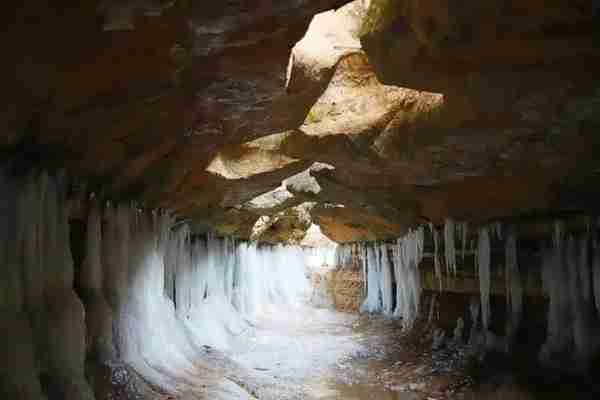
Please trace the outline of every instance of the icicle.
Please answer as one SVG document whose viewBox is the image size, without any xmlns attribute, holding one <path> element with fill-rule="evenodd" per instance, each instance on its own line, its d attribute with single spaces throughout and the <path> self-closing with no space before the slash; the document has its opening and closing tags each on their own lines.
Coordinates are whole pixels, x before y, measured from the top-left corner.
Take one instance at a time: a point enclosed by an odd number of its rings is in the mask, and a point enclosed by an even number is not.
<svg viewBox="0 0 600 400">
<path fill-rule="evenodd" d="M 362 272 L 363 282 L 363 292 L 366 294 L 368 290 L 368 275 L 367 270 L 368 272 L 367 265 L 367 246 L 364 242 L 360 246 L 359 250 L 361 259 Z"/>
<path fill-rule="evenodd" d="M 481 311 L 484 330 L 488 329 L 491 316 L 489 300 L 490 296 L 490 285 L 491 281 L 490 270 L 490 250 L 489 227 L 483 227 L 479 229 L 478 250 L 478 262 L 480 283 L 481 305 Z"/>
<path fill-rule="evenodd" d="M 564 224 L 562 221 L 557 220 L 554 224 L 554 232 L 553 241 L 555 249 L 559 250 L 560 251 L 562 243 L 563 238 Z"/>
<path fill-rule="evenodd" d="M 495 235 L 498 239 L 502 239 L 502 223 L 500 222 L 495 222 L 492 226 L 493 231 Z"/>
<path fill-rule="evenodd" d="M 444 235 L 445 257 L 446 266 L 447 270 L 451 271 L 456 276 L 456 258 L 455 235 L 456 230 L 454 220 L 448 218 L 445 222 L 444 229 Z"/>
<path fill-rule="evenodd" d="M 130 207 L 124 204 L 120 204 L 115 211 L 115 216 L 116 220 L 114 224 L 115 230 L 115 238 L 113 243 L 116 247 L 116 252 L 114 256 L 116 265 L 114 266 L 115 270 L 113 271 L 115 282 L 115 289 L 116 303 L 118 308 L 126 300 L 128 284 L 128 266 L 130 268 L 129 251 L 131 228 L 130 222 L 131 211 Z"/>
<path fill-rule="evenodd" d="M 571 324 L 567 315 L 570 310 L 568 291 L 567 271 L 564 267 L 562 260 L 562 224 L 556 221 L 554 232 L 553 247 L 545 250 L 543 256 L 542 273 L 543 287 L 549 298 L 547 329 L 547 338 L 540 352 L 540 359 L 543 364 L 549 364 L 553 354 L 566 347 L 572 339 L 572 330 L 567 327 Z"/>
<path fill-rule="evenodd" d="M 438 279 L 440 292 L 442 289 L 442 276 L 441 271 L 438 254 L 439 244 L 439 234 L 436 228 L 430 222 L 429 227 L 433 237 L 434 245 L 434 252 L 433 256 L 434 260 L 434 267 L 435 275 Z"/>
<path fill-rule="evenodd" d="M 342 244 L 335 247 L 335 264 L 338 266 L 342 267 L 342 268 L 352 264 L 353 258 L 352 254 L 353 244 Z"/>
<path fill-rule="evenodd" d="M 190 236 L 188 225 L 181 225 L 174 234 L 176 243 L 175 245 L 176 251 L 175 279 L 174 280 L 176 289 L 175 292 L 175 306 L 178 316 L 183 319 L 191 318 L 191 299 L 192 293 L 195 289 L 195 283 L 191 278 L 191 251 L 189 242 Z"/>
<path fill-rule="evenodd" d="M 411 231 L 403 237 L 397 240 L 396 246 L 394 246 L 394 270 L 396 285 L 396 307 L 394 311 L 394 316 L 403 318 L 403 324 L 406 328 L 410 328 L 418 315 L 421 289 L 418 267 L 423 257 L 423 249 L 424 231 L 421 226 L 417 230 Z"/>
<path fill-rule="evenodd" d="M 475 296 L 471 300 L 469 307 L 471 319 L 471 329 L 469 339 L 469 344 L 474 347 L 478 347 L 480 338 L 481 336 L 479 330 L 479 317 L 481 309 L 481 305 L 479 300 Z"/>
<path fill-rule="evenodd" d="M 381 286 L 382 294 L 382 299 L 383 313 L 386 315 L 392 315 L 393 311 L 393 283 L 392 266 L 389 261 L 388 254 L 388 247 L 384 242 L 380 247 L 381 256 L 380 257 L 380 261 L 382 273 L 382 288 Z"/>
<path fill-rule="evenodd" d="M 471 242 L 471 249 L 473 249 L 474 253 L 474 274 L 477 275 L 479 274 L 479 269 L 478 264 L 479 260 L 477 248 L 478 240 L 474 239 L 472 239 Z"/>
<path fill-rule="evenodd" d="M 600 313 L 600 247 L 595 243 L 593 250 L 592 266 L 593 270 L 593 289 L 596 308 L 596 312 Z"/>
<path fill-rule="evenodd" d="M 437 298 L 438 294 L 437 293 L 433 293 L 431 297 L 430 304 L 427 321 L 426 327 L 429 328 L 432 326 L 435 316 L 435 312 L 437 305 Z"/>
<path fill-rule="evenodd" d="M 591 287 L 592 280 L 590 272 L 588 255 L 589 237 L 587 232 L 579 241 L 579 260 L 578 267 L 580 287 L 581 293 L 585 302 L 591 301 L 592 290 Z"/>
<path fill-rule="evenodd" d="M 92 199 L 88 218 L 86 240 L 86 255 L 79 277 L 79 285 L 81 289 L 82 299 L 86 305 L 86 325 L 88 332 L 90 351 L 100 362 L 109 362 L 115 358 L 112 330 L 113 319 L 112 312 L 106 300 L 103 292 L 104 280 L 101 257 L 102 241 L 101 226 L 102 226 L 99 209 L 97 202 Z"/>
<path fill-rule="evenodd" d="M 381 311 L 382 307 L 380 294 L 381 290 L 381 274 L 380 265 L 378 258 L 377 250 L 374 246 L 366 245 L 366 255 L 365 260 L 367 272 L 367 296 L 361 307 L 361 311 L 372 313 Z"/>
<path fill-rule="evenodd" d="M 91 199 L 90 211 L 87 224 L 86 245 L 86 256 L 81 274 L 81 281 L 80 286 L 90 290 L 96 291 L 102 289 L 102 270 L 100 250 L 102 245 L 101 232 L 101 221 L 97 203 Z"/>
<path fill-rule="evenodd" d="M 468 223 L 466 222 L 461 222 L 456 224 L 456 229 L 457 233 L 460 237 L 461 243 L 461 253 L 463 264 L 464 262 L 467 249 L 468 233 Z"/>
<path fill-rule="evenodd" d="M 506 318 L 510 325 L 507 332 L 510 337 L 514 337 L 519 327 L 522 313 L 522 301 L 523 293 L 517 255 L 517 243 L 514 231 L 514 229 L 510 229 L 506 238 L 505 251 L 506 272 L 508 291 L 507 300 L 509 303 L 511 312 L 510 318 Z"/>
</svg>

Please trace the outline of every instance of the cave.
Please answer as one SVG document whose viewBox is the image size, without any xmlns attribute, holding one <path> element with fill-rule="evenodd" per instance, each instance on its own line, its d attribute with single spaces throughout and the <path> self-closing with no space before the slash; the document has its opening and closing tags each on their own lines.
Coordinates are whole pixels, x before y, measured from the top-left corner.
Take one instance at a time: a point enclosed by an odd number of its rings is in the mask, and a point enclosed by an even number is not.
<svg viewBox="0 0 600 400">
<path fill-rule="evenodd" d="M 20 400 L 335 400 L 600 399 L 600 161 L 594 154 L 600 147 L 600 65 L 600 1 L 558 0 L 548 2 L 419 0 L 248 0 L 208 1 L 168 0 L 6 1 L 4 8 L 0 157 L 0 398 Z"/>
</svg>

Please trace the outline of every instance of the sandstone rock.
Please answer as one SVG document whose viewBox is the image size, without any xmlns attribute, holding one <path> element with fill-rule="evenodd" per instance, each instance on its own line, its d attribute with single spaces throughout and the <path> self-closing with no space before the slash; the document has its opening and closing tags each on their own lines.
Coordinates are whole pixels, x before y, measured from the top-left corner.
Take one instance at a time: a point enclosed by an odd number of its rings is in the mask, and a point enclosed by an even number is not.
<svg viewBox="0 0 600 400">
<path fill-rule="evenodd" d="M 548 7 L 514 2 L 458 5 L 451 2 L 339 1 L 286 1 L 210 3 L 138 0 L 122 2 L 98 1 L 60 12 L 48 5 L 14 2 L 2 43 L 6 62 L 0 69 L 6 100 L 0 111 L 0 151 L 20 175 L 37 166 L 62 167 L 102 198 L 134 199 L 148 206 L 174 209 L 181 218 L 193 220 L 199 231 L 213 230 L 248 237 L 259 215 L 273 216 L 306 201 L 317 202 L 311 219 L 324 225 L 323 231 L 343 241 L 396 237 L 412 226 L 428 222 L 441 223 L 446 217 L 479 222 L 523 215 L 594 210 L 600 197 L 597 159 L 600 89 L 595 71 L 600 65 L 596 42 L 598 10 L 596 3 L 564 2 Z M 304 173 L 315 162 L 334 167 Z"/>
</svg>

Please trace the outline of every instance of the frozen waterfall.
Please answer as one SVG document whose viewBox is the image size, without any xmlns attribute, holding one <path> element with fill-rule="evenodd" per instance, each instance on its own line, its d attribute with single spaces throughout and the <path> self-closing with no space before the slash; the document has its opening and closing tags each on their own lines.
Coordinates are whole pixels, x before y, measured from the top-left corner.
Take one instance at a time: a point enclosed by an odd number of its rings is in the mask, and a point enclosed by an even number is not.
<svg viewBox="0 0 600 400">
<path fill-rule="evenodd" d="M 373 313 L 380 312 L 387 316 L 402 317 L 406 326 L 410 326 L 418 315 L 421 288 L 418 268 L 423 256 L 424 229 L 420 227 L 401 238 L 392 244 L 381 243 L 372 245 L 368 244 L 363 244 L 362 258 L 364 278 L 367 284 L 367 295 L 361 307 L 361 311 Z"/>
<path fill-rule="evenodd" d="M 6 328 L 0 350 L 0 372 L 3 392 L 25 399 L 44 399 L 38 375 L 44 374 L 47 385 L 73 399 L 93 400 L 94 395 L 86 380 L 84 362 L 87 356 L 100 364 L 125 363 L 155 385 L 174 392 L 200 393 L 198 368 L 212 368 L 199 361 L 207 346 L 226 349 L 253 329 L 252 320 L 266 313 L 287 312 L 302 306 L 310 295 L 306 268 L 311 259 L 319 263 L 335 263 L 336 248 L 310 249 L 294 246 L 269 246 L 212 236 L 194 237 L 185 224 L 177 224 L 172 214 L 166 211 L 142 210 L 134 204 L 102 204 L 94 197 L 77 206 L 79 211 L 87 210 L 83 259 L 80 266 L 75 266 L 71 253 L 70 220 L 71 205 L 67 199 L 68 184 L 64 174 L 50 175 L 38 172 L 17 180 L 0 170 L 0 221 L 3 226 L 0 243 L 0 268 L 4 269 L 0 289 L 0 323 Z M 224 391 L 236 386 L 223 380 Z"/>
</svg>

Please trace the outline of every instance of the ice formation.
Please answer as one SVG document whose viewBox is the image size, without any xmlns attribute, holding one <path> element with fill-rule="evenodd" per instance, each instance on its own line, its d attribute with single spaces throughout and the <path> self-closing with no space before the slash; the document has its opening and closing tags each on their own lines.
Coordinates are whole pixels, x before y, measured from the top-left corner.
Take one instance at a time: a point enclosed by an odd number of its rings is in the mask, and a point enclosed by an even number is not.
<svg viewBox="0 0 600 400">
<path fill-rule="evenodd" d="M 354 244 L 341 244 L 336 247 L 335 258 L 335 262 L 336 266 L 344 267 L 353 264 L 353 252 Z"/>
<path fill-rule="evenodd" d="M 305 257 L 307 266 L 314 269 L 325 268 L 333 268 L 340 265 L 338 248 L 342 246 L 334 245 L 325 245 L 327 246 L 308 247 L 304 246 L 302 247 Z"/>
<path fill-rule="evenodd" d="M 468 237 L 468 223 L 466 222 L 462 222 L 457 225 L 458 231 L 461 237 L 461 250 L 462 260 L 464 264 L 464 262 L 466 253 Z"/>
<path fill-rule="evenodd" d="M 117 226 L 116 232 L 120 238 L 127 238 L 127 246 L 112 248 L 120 254 L 114 255 L 126 265 L 123 284 L 128 290 L 118 290 L 117 309 L 116 327 L 120 357 L 153 383 L 166 388 L 175 389 L 167 376 L 193 374 L 195 354 L 205 345 L 227 350 L 233 341 L 250 328 L 249 320 L 258 314 L 271 311 L 274 307 L 299 306 L 306 295 L 305 254 L 299 247 L 265 246 L 209 236 L 205 239 L 192 239 L 186 225 L 174 226 L 173 218 L 166 212 L 142 212 L 133 207 L 119 207 L 117 213 L 110 212 L 108 226 Z M 156 315 L 161 315 L 161 324 L 156 324 Z"/>
<path fill-rule="evenodd" d="M 105 363 L 115 358 L 112 332 L 113 320 L 112 311 L 103 293 L 104 279 L 103 261 L 101 256 L 102 252 L 102 222 L 98 202 L 92 199 L 90 203 L 90 210 L 87 223 L 86 246 L 86 256 L 79 275 L 79 282 L 80 292 L 86 308 L 86 324 L 88 336 L 89 353 L 101 363 Z"/>
<path fill-rule="evenodd" d="M 593 251 L 592 263 L 593 285 L 593 291 L 595 302 L 596 307 L 596 311 L 600 313 L 600 248 L 598 244 L 594 244 Z"/>
<path fill-rule="evenodd" d="M 518 263 L 517 252 L 517 242 L 515 233 L 512 228 L 507 235 L 505 245 L 505 254 L 507 294 L 507 303 L 510 308 L 510 315 L 507 319 L 508 326 L 507 331 L 508 338 L 513 338 L 517 331 L 521 321 L 523 298 L 523 291 Z"/>
<path fill-rule="evenodd" d="M 481 302 L 477 297 L 473 297 L 470 302 L 469 307 L 470 314 L 471 320 L 471 328 L 469 338 L 469 344 L 474 347 L 478 347 L 481 336 L 479 322 L 479 317 L 481 309 Z"/>
<path fill-rule="evenodd" d="M 385 315 L 390 315 L 394 312 L 393 291 L 393 283 L 394 285 L 392 270 L 392 265 L 390 262 L 388 255 L 388 246 L 384 243 L 377 247 L 380 254 L 378 257 L 380 263 L 381 275 L 381 284 L 382 310 Z"/>
<path fill-rule="evenodd" d="M 586 369 L 595 353 L 600 349 L 600 342 L 598 338 L 600 327 L 597 314 L 594 310 L 591 297 L 591 278 L 588 251 L 589 241 L 588 234 L 578 237 L 565 234 L 563 224 L 558 221 L 555 226 L 553 245 L 544 249 L 542 270 L 543 286 L 549 298 L 547 334 L 546 340 L 540 351 L 540 361 L 545 365 L 562 369 L 567 368 L 577 372 Z M 597 257 L 597 251 L 594 251 L 594 257 Z"/>
<path fill-rule="evenodd" d="M 503 238 L 502 223 L 498 221 L 494 223 L 491 226 L 492 231 L 498 239 L 502 239 Z"/>
<path fill-rule="evenodd" d="M 379 312 L 389 316 L 401 317 L 407 327 L 411 325 L 418 313 L 421 288 L 418 267 L 423 257 L 423 251 L 424 229 L 420 227 L 399 239 L 393 244 L 384 243 L 371 245 L 363 245 L 363 273 L 367 283 L 367 296 L 361 307 L 362 312 Z"/>
<path fill-rule="evenodd" d="M 306 256 L 306 262 L 308 267 L 314 269 L 330 269 L 337 266 L 338 244 L 323 234 L 319 226 L 313 223 L 307 230 L 305 236 L 299 244 L 302 248 Z"/>
<path fill-rule="evenodd" d="M 447 272 L 453 272 L 456 276 L 456 251 L 455 242 L 456 226 L 454 220 L 447 218 L 445 222 L 444 229 L 444 238 L 445 260 Z"/>
<path fill-rule="evenodd" d="M 397 240 L 394 250 L 394 268 L 396 284 L 396 306 L 394 312 L 394 316 L 402 317 L 406 327 L 410 326 L 417 316 L 419 311 L 421 288 L 420 277 L 418 269 L 423 257 L 424 241 L 424 229 L 420 227 Z"/>
<path fill-rule="evenodd" d="M 17 183 L 8 177 L 0 170 L 0 226 L 0 267 L 2 271 L 2 279 L 0 279 L 0 324 L 3 328 L 3 337 L 0 343 L 0 385 L 7 398 L 40 399 L 45 399 L 38 377 L 39 369 L 31 324 L 32 314 L 25 310 L 31 300 L 26 300 L 25 292 L 34 271 L 26 272 L 22 253 L 17 250 L 17 226 L 22 224 L 16 214 L 17 205 L 19 201 L 17 193 L 18 189 Z M 36 208 L 31 209 L 31 222 L 38 227 L 37 222 L 42 215 L 39 202 Z M 24 283 L 21 278 L 21 273 L 26 278 Z M 31 285 L 29 285 L 29 291 L 33 291 Z"/>
<path fill-rule="evenodd" d="M 369 289 L 368 282 L 368 273 L 369 267 L 368 269 L 367 249 L 367 245 L 365 244 L 361 244 L 359 248 L 359 255 L 362 272 L 363 282 L 363 290 L 365 294 L 367 294 Z"/>
<path fill-rule="evenodd" d="M 434 250 L 433 255 L 435 276 L 438 278 L 440 291 L 442 290 L 442 276 L 440 263 L 439 258 L 439 234 L 437 230 L 431 222 L 429 226 L 433 239 L 434 245 Z"/>
<path fill-rule="evenodd" d="M 478 265 L 480 284 L 481 306 L 481 314 L 484 332 L 488 330 L 491 317 L 490 304 L 490 296 L 491 274 L 490 267 L 491 255 L 491 251 L 489 233 L 489 228 L 486 226 L 480 228 L 478 238 Z"/>
<path fill-rule="evenodd" d="M 73 261 L 71 255 L 68 217 L 69 207 L 66 201 L 66 180 L 62 172 L 53 177 L 45 174 L 34 174 L 17 182 L 0 173 L 0 183 L 3 199 L 0 206 L 3 229 L 2 246 L 0 265 L 5 269 L 0 291 L 0 323 L 5 329 L 0 352 L 0 374 L 4 393 L 13 394 L 12 398 L 38 399 L 45 397 L 41 392 L 38 374 L 43 373 L 47 378 L 47 384 L 55 390 L 62 392 L 66 398 L 85 400 L 95 398 L 85 378 L 84 361 L 86 354 L 86 343 L 83 305 L 73 290 Z"/>
<path fill-rule="evenodd" d="M 364 246 L 363 257 L 363 274 L 366 269 L 366 274 L 363 275 L 363 279 L 366 281 L 367 287 L 367 295 L 361 307 L 361 311 L 366 312 L 373 313 L 382 311 L 382 295 L 381 290 L 382 270 L 376 243 L 373 245 L 368 244 Z"/>
<path fill-rule="evenodd" d="M 38 376 L 43 373 L 48 387 L 70 399 L 92 400 L 94 395 L 86 380 L 84 362 L 87 356 L 99 363 L 125 362 L 154 385 L 173 392 L 184 390 L 188 393 L 202 390 L 191 383 L 199 376 L 200 354 L 206 345 L 225 349 L 252 327 L 251 320 L 263 313 L 300 306 L 309 294 L 305 270 L 308 259 L 315 256 L 325 262 L 334 263 L 335 249 L 309 250 L 300 247 L 266 246 L 210 236 L 203 239 L 193 238 L 185 224 L 177 224 L 168 211 L 142 211 L 133 204 L 100 204 L 94 199 L 89 201 L 84 259 L 77 275 L 77 287 L 82 300 L 73 290 L 75 274 L 70 242 L 69 205 L 66 196 L 68 186 L 64 175 L 35 174 L 19 180 L 7 177 L 0 169 L 0 222 L 3 227 L 0 239 L 0 268 L 4 268 L 0 289 L 0 324 L 5 327 L 0 345 L 0 391 L 12 398 L 45 399 Z"/>
</svg>

